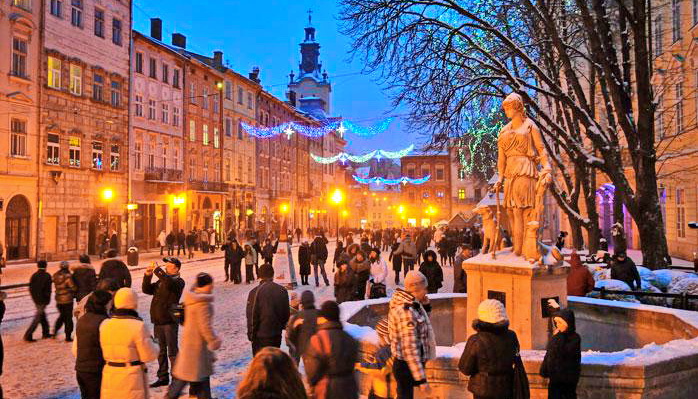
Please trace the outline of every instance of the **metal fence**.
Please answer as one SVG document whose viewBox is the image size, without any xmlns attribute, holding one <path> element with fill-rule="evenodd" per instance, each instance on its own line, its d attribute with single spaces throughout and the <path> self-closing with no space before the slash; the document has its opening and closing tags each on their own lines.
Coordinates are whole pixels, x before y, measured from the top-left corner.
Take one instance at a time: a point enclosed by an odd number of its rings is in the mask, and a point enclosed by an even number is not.
<svg viewBox="0 0 698 399">
<path fill-rule="evenodd" d="M 652 297 L 663 298 L 678 299 L 678 301 L 672 301 L 673 308 L 688 310 L 692 310 L 689 304 L 689 300 L 698 300 L 698 295 L 692 295 L 684 293 L 677 294 L 673 293 L 662 293 L 638 291 L 630 291 L 610 290 L 603 288 L 595 288 L 592 290 L 600 293 L 600 299 L 605 299 L 609 295 L 631 295 L 637 297 Z"/>
</svg>

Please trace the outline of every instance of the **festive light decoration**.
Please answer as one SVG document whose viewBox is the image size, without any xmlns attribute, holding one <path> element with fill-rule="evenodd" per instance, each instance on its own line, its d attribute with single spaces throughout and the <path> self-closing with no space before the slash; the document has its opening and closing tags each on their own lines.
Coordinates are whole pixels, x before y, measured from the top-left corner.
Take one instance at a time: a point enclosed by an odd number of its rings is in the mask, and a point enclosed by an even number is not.
<svg viewBox="0 0 698 399">
<path fill-rule="evenodd" d="M 397 185 L 401 184 L 405 185 L 409 183 L 417 185 L 422 184 L 431 179 L 431 175 L 427 175 L 421 178 L 417 178 L 415 179 L 403 176 L 398 179 L 388 179 L 380 177 L 367 178 L 363 178 L 357 175 L 353 175 L 354 180 L 362 184 L 390 185 Z"/>
<path fill-rule="evenodd" d="M 338 122 L 329 123 L 319 127 L 312 127 L 293 122 L 288 122 L 272 127 L 256 127 L 241 121 L 241 127 L 251 136 L 259 138 L 270 138 L 284 133 L 289 140 L 294 133 L 298 133 L 304 136 L 316 138 L 321 137 L 337 129 L 339 125 Z"/>
<path fill-rule="evenodd" d="M 339 161 L 343 163 L 347 161 L 358 163 L 363 163 L 368 161 L 373 158 L 380 160 L 381 158 L 398 159 L 404 157 L 414 150 L 414 145 L 410 145 L 409 147 L 398 151 L 375 150 L 362 155 L 353 155 L 343 152 L 340 153 L 331 157 L 323 157 L 312 154 L 311 155 L 314 161 L 323 164 L 330 164 Z"/>
<path fill-rule="evenodd" d="M 354 134 L 361 137 L 371 137 L 377 134 L 384 132 L 390 125 L 395 118 L 390 117 L 381 121 L 370 127 L 363 127 L 357 124 L 347 120 L 341 122 L 339 127 L 337 130 L 343 135 L 346 130 L 350 131 Z"/>
</svg>

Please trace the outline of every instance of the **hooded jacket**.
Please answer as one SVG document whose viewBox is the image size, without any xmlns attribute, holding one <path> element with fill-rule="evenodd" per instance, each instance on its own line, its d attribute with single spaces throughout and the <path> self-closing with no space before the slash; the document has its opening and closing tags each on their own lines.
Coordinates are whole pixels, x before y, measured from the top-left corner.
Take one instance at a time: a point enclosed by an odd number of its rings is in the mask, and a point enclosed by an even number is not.
<svg viewBox="0 0 698 399">
<path fill-rule="evenodd" d="M 574 314 L 570 309 L 561 309 L 552 316 L 559 317 L 567 322 L 568 328 L 565 332 L 559 332 L 552 336 L 548 344 L 546 353 L 540 369 L 541 377 L 548 378 L 554 383 L 576 385 L 580 379 L 581 357 L 581 340 L 579 335 L 576 331 L 576 326 Z"/>
<path fill-rule="evenodd" d="M 443 271 L 436 259 L 437 259 L 435 252 L 432 250 L 428 250 L 423 254 L 423 259 L 425 259 L 419 267 L 419 271 L 427 277 L 428 285 L 428 293 L 436 293 L 438 289 L 442 287 L 443 277 Z M 427 261 L 427 259 L 430 255 L 432 257 L 432 261 Z"/>
<path fill-rule="evenodd" d="M 623 261 L 618 260 L 618 256 L 614 256 L 610 266 L 611 266 L 611 279 L 615 279 L 623 281 L 629 285 L 631 289 L 635 289 L 639 290 L 641 286 L 641 279 L 636 266 L 632 259 L 626 256 Z"/>
<path fill-rule="evenodd" d="M 571 267 L 567 279 L 567 294 L 573 296 L 583 296 L 592 291 L 595 285 L 593 277 L 587 267 L 582 264 L 580 256 L 575 253 L 571 255 L 569 263 Z"/>
<path fill-rule="evenodd" d="M 72 267 L 71 269 L 76 287 L 76 299 L 79 301 L 90 293 L 96 289 L 97 279 L 96 273 L 94 267 L 90 264 L 86 263 L 82 263 Z"/>
<path fill-rule="evenodd" d="M 327 245 L 328 241 L 326 237 L 319 235 L 314 238 L 314 239 L 310 247 L 310 254 L 314 256 L 319 261 L 324 262 L 328 259 L 328 254 Z"/>
<path fill-rule="evenodd" d="M 52 279 L 55 286 L 55 296 L 56 304 L 62 305 L 63 304 L 68 304 L 72 303 L 75 297 L 76 287 L 69 269 L 61 269 L 54 274 Z"/>
<path fill-rule="evenodd" d="M 358 358 L 358 344 L 355 339 L 343 330 L 340 322 L 329 321 L 317 326 L 318 331 L 310 340 L 304 361 L 307 378 L 310 385 L 314 388 L 315 398 L 320 399 L 357 399 L 359 391 L 354 374 L 354 368 Z"/>
<path fill-rule="evenodd" d="M 406 237 L 399 245 L 396 251 L 393 252 L 393 255 L 401 255 L 402 260 L 414 260 L 416 256 L 417 252 L 417 247 L 412 241 L 410 237 Z"/>
</svg>

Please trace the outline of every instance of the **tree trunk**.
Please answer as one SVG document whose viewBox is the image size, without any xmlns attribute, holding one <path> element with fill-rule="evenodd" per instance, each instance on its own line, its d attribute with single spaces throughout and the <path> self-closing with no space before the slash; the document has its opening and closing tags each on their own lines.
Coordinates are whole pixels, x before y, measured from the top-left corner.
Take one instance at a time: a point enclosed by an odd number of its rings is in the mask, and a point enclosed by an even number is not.
<svg viewBox="0 0 698 399">
<path fill-rule="evenodd" d="M 570 238 L 572 242 L 572 247 L 578 250 L 582 250 L 584 246 L 584 240 L 582 228 L 582 223 L 575 219 L 570 217 L 569 221 L 570 225 Z"/>
<path fill-rule="evenodd" d="M 640 244 L 643 257 L 643 265 L 653 270 L 658 269 L 666 268 L 668 264 L 669 253 L 663 226 L 664 226 L 659 200 L 657 182 L 654 167 L 654 162 L 652 162 L 652 171 L 645 171 L 643 178 L 636 180 L 637 186 L 636 192 L 637 204 L 637 211 L 633 216 L 637 226 L 640 239 Z"/>
</svg>

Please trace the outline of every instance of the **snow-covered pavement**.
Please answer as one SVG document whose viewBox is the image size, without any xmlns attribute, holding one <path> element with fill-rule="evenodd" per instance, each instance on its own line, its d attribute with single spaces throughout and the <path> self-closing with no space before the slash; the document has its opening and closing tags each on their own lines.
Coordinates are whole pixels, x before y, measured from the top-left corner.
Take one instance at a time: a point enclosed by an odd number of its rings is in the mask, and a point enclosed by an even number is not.
<svg viewBox="0 0 698 399">
<path fill-rule="evenodd" d="M 5 321 L 2 325 L 2 334 L 5 346 L 4 375 L 0 377 L 6 398 L 35 398 L 39 399 L 58 398 L 80 398 L 74 372 L 74 359 L 70 351 L 70 344 L 65 342 L 62 333 L 57 339 L 39 340 L 34 343 L 25 343 L 21 338 L 33 315 L 33 305 L 26 291 L 13 293 L 6 301 L 7 312 Z M 212 378 L 213 397 L 232 398 L 251 358 L 251 346 L 247 340 L 245 310 L 247 295 L 254 285 L 224 283 L 223 260 L 217 259 L 183 264 L 181 274 L 189 286 L 198 272 L 206 271 L 212 274 L 216 283 L 214 292 L 216 296 L 214 322 L 214 328 L 223 341 L 222 347 L 216 354 L 218 358 Z M 139 314 L 149 322 L 149 306 L 151 297 L 141 293 L 143 271 L 133 271 L 133 286 L 139 294 Z M 333 299 L 333 286 L 326 287 L 321 283 L 320 287 L 299 286 L 298 292 L 311 288 L 315 292 L 318 304 L 327 299 Z M 443 269 L 445 278 L 443 292 L 450 291 L 452 287 L 453 275 L 451 267 Z M 54 302 L 49 307 L 49 320 L 52 326 L 57 316 Z M 154 382 L 157 362 L 148 364 L 150 380 Z M 389 292 L 394 288 L 394 275 L 389 264 Z M 165 387 L 152 390 L 154 397 L 161 397 L 165 391 Z M 331 259 L 335 246 L 332 242 L 328 247 Z M 328 275 L 332 281 L 332 266 L 327 265 Z M 293 256 L 297 260 L 297 247 L 293 246 Z M 54 272 L 57 268 L 51 265 L 48 272 Z M 314 278 L 311 274 L 310 280 L 314 285 Z M 40 336 L 40 331 L 36 331 L 35 337 Z M 382 256 L 387 260 L 387 253 Z"/>
</svg>

